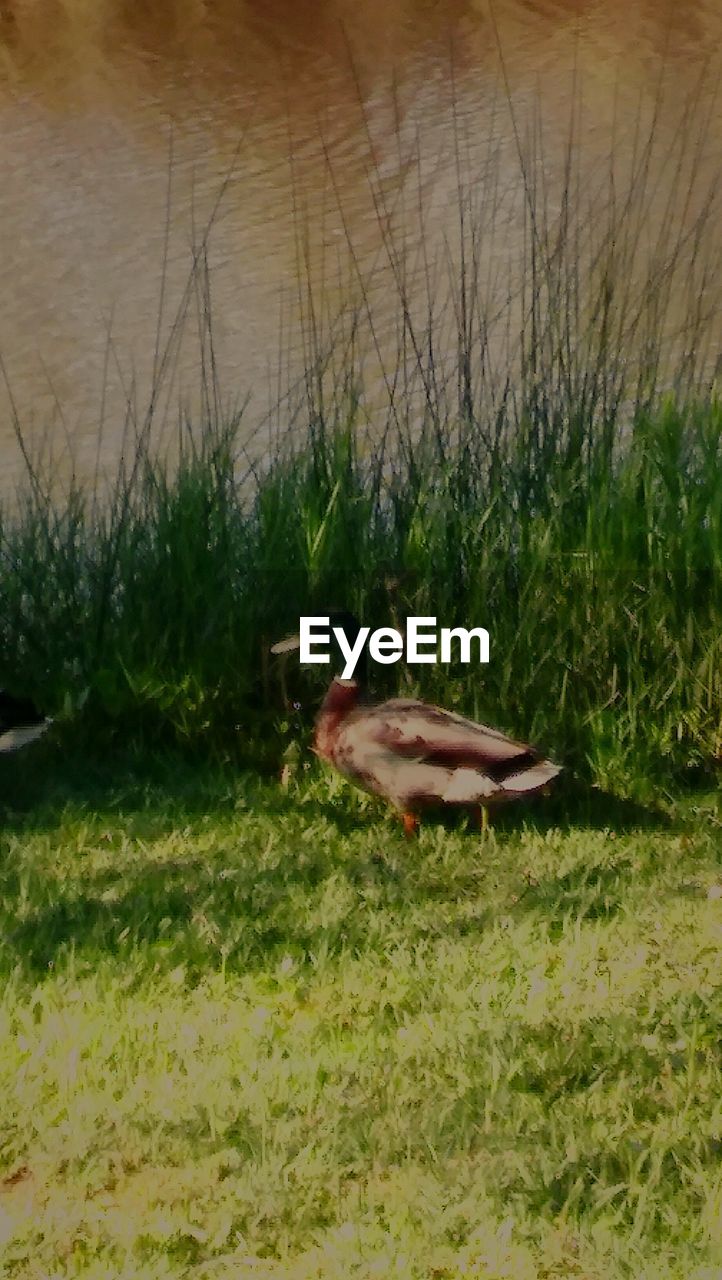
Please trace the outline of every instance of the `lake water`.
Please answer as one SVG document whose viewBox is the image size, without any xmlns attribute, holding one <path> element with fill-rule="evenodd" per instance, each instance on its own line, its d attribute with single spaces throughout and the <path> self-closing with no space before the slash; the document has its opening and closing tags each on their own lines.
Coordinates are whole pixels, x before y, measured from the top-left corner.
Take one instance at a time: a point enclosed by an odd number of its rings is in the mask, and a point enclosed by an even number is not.
<svg viewBox="0 0 722 1280">
<path fill-rule="evenodd" d="M 555 227 L 566 196 L 575 204 L 578 253 L 594 262 L 595 234 L 613 206 L 636 238 L 630 279 L 663 242 L 669 261 L 662 322 L 682 345 L 696 306 L 695 342 L 705 339 L 712 362 L 719 355 L 719 308 L 714 264 L 720 257 L 720 221 L 708 206 L 722 156 L 722 113 L 716 87 L 722 62 L 722 6 L 715 0 L 494 0 L 215 0 L 0 0 L 0 357 L 0 466 L 5 487 L 23 468 L 17 427 L 27 448 L 87 473 L 116 459 L 128 434 L 140 429 L 155 385 L 154 417 L 158 433 L 174 428 L 181 404 L 195 417 L 203 410 L 203 385 L 225 405 L 243 404 L 251 448 L 262 450 L 265 430 L 282 431 L 293 410 L 283 395 L 336 328 L 367 370 L 381 413 L 403 334 L 404 305 L 415 311 L 420 333 L 432 299 L 439 338 L 453 357 L 459 310 L 454 288 L 461 260 L 460 207 L 475 246 L 474 271 L 500 335 L 491 349 L 502 363 L 529 262 L 531 204 Z"/>
</svg>

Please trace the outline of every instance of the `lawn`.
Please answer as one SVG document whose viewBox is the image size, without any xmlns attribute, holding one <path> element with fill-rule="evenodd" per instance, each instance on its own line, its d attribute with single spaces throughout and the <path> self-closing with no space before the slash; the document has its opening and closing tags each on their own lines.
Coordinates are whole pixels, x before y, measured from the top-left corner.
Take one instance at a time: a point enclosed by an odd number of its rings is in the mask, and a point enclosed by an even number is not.
<svg viewBox="0 0 722 1280">
<path fill-rule="evenodd" d="M 310 769 L 288 787 L 237 772 L 230 761 L 197 765 L 186 757 L 133 754 L 99 764 L 61 753 L 50 740 L 4 763 L 0 779 L 2 916 L 0 1274 L 4 1280 L 55 1277 L 400 1277 L 409 1278 L 711 1280 L 722 1275 L 722 990 L 722 811 L 713 795 L 639 808 L 594 792 L 560 797 L 503 817 L 489 841 L 459 825 L 426 824 L 416 842 L 406 842 L 384 808 Z"/>
<path fill-rule="evenodd" d="M 202 416 L 164 434 L 177 340 L 188 317 L 178 311 L 145 409 L 130 390 L 117 471 L 66 479 L 13 420 L 27 475 L 16 493 L 0 492 L 0 688 L 31 698 L 56 722 L 43 742 L 0 764 L 0 1280 L 174 1280 L 365 1280 L 373 1276 L 403 1280 L 722 1280 L 722 809 L 717 785 L 722 754 L 722 417 L 714 308 L 721 256 L 704 248 L 721 223 L 715 188 L 689 232 L 673 218 L 659 237 L 648 234 L 649 150 L 642 133 L 628 192 L 601 174 L 599 198 L 577 184 L 572 156 L 561 210 L 526 169 L 523 260 L 508 286 L 485 279 L 486 182 L 459 189 L 459 266 L 426 265 L 427 308 L 405 292 L 406 260 L 382 232 L 399 297 L 394 340 L 382 351 L 372 317 L 353 299 L 332 328 L 303 313 L 304 375 L 258 423 L 239 388 L 229 399 L 217 379 L 205 240 L 195 258 L 186 296 L 198 303 Z M 440 627 L 485 626 L 492 643 L 489 666 L 375 667 L 371 692 L 415 694 L 536 744 L 566 769 L 556 795 L 499 819 L 489 840 L 459 824 L 428 822 L 409 844 L 383 806 L 308 766 L 311 723 L 327 673 L 269 659 L 271 643 L 330 606 L 349 608 L 372 629 L 432 615 Z M 696 207 L 683 175 L 699 144 L 683 129 L 670 168 L 683 209 Z M 382 403 L 368 354 L 385 355 Z"/>
</svg>

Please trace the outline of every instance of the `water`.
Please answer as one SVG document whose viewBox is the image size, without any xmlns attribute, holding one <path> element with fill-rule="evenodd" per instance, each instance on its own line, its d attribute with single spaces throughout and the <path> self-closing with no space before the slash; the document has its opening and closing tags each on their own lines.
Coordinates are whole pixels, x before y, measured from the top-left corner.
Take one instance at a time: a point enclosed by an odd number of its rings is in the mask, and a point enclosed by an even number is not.
<svg viewBox="0 0 722 1280">
<path fill-rule="evenodd" d="M 478 250 L 477 272 L 508 336 L 517 314 L 503 305 L 518 297 L 529 249 L 524 177 L 543 193 L 552 221 L 570 188 L 590 227 L 605 220 L 612 185 L 620 206 L 636 172 L 639 247 L 648 250 L 662 234 L 680 244 L 665 324 L 684 331 L 690 305 L 705 296 L 704 335 L 714 359 L 719 330 L 717 295 L 702 266 L 721 257 L 715 217 L 683 244 L 681 236 L 698 223 L 722 157 L 722 115 L 715 91 L 722 46 L 722 11 L 715 1 L 669 5 L 652 0 L 497 0 L 493 7 L 480 0 L 262 0 L 154 0 L 0 0 L 0 357 L 0 464 L 4 488 L 23 471 L 17 427 L 32 454 L 87 475 L 113 461 L 143 425 L 154 384 L 154 430 L 173 429 L 182 405 L 196 418 L 219 394 L 224 407 L 246 404 L 247 433 L 261 449 L 267 424 L 281 431 L 293 408 L 282 396 L 348 307 L 340 330 L 351 340 L 350 313 L 359 316 L 363 360 L 382 407 L 398 348 L 402 293 L 423 322 L 433 297 L 439 342 L 454 350 L 456 321 L 448 281 L 458 276 L 460 193 L 487 232 Z"/>
</svg>

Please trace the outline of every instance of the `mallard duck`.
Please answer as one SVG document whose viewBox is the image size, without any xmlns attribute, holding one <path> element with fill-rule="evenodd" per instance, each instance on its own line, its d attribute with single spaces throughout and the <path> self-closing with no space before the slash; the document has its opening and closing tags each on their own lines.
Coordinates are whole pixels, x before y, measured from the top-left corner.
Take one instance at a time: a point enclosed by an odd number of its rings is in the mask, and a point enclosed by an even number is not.
<svg viewBox="0 0 722 1280">
<path fill-rule="evenodd" d="M 44 733 L 51 722 L 41 714 L 30 700 L 17 698 L 0 690 L 0 753 L 10 753 L 34 741 Z"/>
<path fill-rule="evenodd" d="M 361 680 L 336 677 L 331 682 L 316 719 L 314 752 L 357 786 L 388 799 L 401 814 L 405 834 L 410 837 L 418 827 L 418 811 L 433 805 L 461 805 L 478 810 L 482 831 L 486 832 L 490 807 L 544 792 L 562 770 L 529 745 L 515 741 L 502 732 L 414 698 L 394 698 L 375 704 L 363 700 Z M 351 614 L 331 613 L 331 626 L 342 626 L 349 644 L 353 644 L 360 627 Z M 287 653 L 300 647 L 300 637 L 291 636 L 273 646 L 273 653 Z"/>
</svg>

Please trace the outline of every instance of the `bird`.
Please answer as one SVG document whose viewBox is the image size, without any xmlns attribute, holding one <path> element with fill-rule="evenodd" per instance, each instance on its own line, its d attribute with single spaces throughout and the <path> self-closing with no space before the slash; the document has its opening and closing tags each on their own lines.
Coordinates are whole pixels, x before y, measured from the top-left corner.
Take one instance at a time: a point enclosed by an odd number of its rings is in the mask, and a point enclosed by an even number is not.
<svg viewBox="0 0 722 1280">
<path fill-rule="evenodd" d="M 528 744 L 517 741 L 502 732 L 416 698 L 393 698 L 377 703 L 367 701 L 363 692 L 364 677 L 347 679 L 333 677 L 316 718 L 313 749 L 318 757 L 360 788 L 387 799 L 400 814 L 405 835 L 410 838 L 418 829 L 420 811 L 432 806 L 462 806 L 476 810 L 483 835 L 489 829 L 489 810 L 503 803 L 545 793 L 562 769 Z M 330 626 L 343 627 L 348 645 L 353 645 L 360 630 L 357 620 L 348 611 L 329 611 Z M 300 636 L 292 635 L 272 646 L 272 653 L 287 654 L 300 647 Z"/>
<path fill-rule="evenodd" d="M 36 740 L 47 730 L 51 721 L 40 713 L 32 701 L 27 698 L 19 698 L 0 690 L 0 754 L 12 752 Z"/>
</svg>

